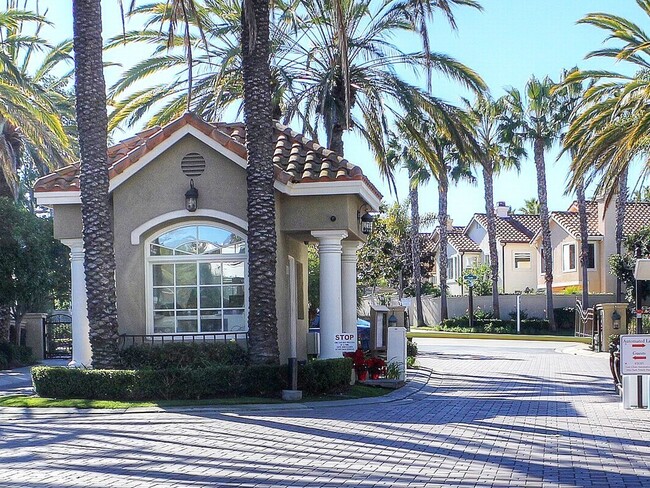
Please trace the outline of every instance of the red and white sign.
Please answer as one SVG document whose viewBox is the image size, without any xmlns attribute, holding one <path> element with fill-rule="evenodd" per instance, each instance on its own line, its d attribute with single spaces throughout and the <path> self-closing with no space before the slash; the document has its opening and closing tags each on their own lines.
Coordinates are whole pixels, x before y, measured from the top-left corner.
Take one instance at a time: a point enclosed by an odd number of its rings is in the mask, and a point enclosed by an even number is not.
<svg viewBox="0 0 650 488">
<path fill-rule="evenodd" d="M 620 335 L 621 375 L 650 375 L 650 335 Z"/>
</svg>

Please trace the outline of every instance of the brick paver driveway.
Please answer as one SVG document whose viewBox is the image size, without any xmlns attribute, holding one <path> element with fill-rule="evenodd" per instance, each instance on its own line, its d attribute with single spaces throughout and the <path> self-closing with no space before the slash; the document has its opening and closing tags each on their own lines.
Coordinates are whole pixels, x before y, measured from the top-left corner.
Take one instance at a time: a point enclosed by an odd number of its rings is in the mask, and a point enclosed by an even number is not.
<svg viewBox="0 0 650 488">
<path fill-rule="evenodd" d="M 268 411 L 71 414 L 1 412 L 0 417 L 0 487 L 29 487 L 270 486 L 464 486 L 650 486 L 650 412 L 621 410 L 612 391 L 606 356 L 575 356 L 554 351 L 567 344 L 421 340 L 422 363 L 436 371 L 427 385 L 409 398 L 384 404 Z"/>
</svg>

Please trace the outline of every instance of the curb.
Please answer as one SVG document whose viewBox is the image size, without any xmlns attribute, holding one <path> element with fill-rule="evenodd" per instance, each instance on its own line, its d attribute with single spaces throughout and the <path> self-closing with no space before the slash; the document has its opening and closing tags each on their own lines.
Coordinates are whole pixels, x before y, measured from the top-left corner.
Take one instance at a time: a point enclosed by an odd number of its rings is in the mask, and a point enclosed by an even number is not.
<svg viewBox="0 0 650 488">
<path fill-rule="evenodd" d="M 373 404 L 394 403 L 402 401 L 421 391 L 430 381 L 434 371 L 428 368 L 421 367 L 416 370 L 409 370 L 409 376 L 405 386 L 385 395 L 377 397 L 343 400 L 319 401 L 301 403 L 247 404 L 223 406 L 169 407 L 138 407 L 115 409 L 85 409 L 66 407 L 0 407 L 0 415 L 10 415 L 19 416 L 25 414 L 33 416 L 48 416 L 77 414 L 80 415 L 103 415 L 131 413 L 135 414 L 152 413 L 236 413 L 240 414 L 245 413 L 281 411 L 298 411 L 315 410 L 321 407 L 329 408 L 336 407 L 347 407 Z"/>
</svg>

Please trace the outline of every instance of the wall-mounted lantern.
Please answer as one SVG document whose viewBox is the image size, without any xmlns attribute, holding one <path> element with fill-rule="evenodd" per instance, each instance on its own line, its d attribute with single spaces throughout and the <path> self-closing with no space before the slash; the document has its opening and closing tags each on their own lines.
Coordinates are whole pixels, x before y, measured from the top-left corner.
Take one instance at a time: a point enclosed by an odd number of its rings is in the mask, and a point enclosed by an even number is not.
<svg viewBox="0 0 650 488">
<path fill-rule="evenodd" d="M 611 319 L 612 317 L 612 323 L 613 329 L 620 329 L 620 324 L 621 316 L 619 312 L 615 309 L 612 314 Z"/>
<path fill-rule="evenodd" d="M 186 208 L 189 212 L 193 212 L 197 210 L 198 206 L 198 197 L 199 193 L 197 189 L 195 188 L 194 184 L 193 179 L 190 179 L 190 187 L 185 194 L 185 202 Z"/>
<path fill-rule="evenodd" d="M 361 216 L 360 217 L 361 230 L 363 234 L 368 235 L 371 233 L 373 225 L 374 218 L 370 213 L 366 212 Z M 360 214 L 360 212 L 357 213 Z"/>
</svg>

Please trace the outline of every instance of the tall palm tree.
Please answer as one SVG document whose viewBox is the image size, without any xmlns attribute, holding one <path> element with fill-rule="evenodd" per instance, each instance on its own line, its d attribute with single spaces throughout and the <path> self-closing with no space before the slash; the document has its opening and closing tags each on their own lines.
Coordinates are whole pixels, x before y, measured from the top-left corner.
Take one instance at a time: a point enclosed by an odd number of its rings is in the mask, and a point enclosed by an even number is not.
<svg viewBox="0 0 650 488">
<path fill-rule="evenodd" d="M 494 100 L 487 96 L 478 96 L 473 105 L 465 101 L 473 126 L 477 148 L 475 161 L 482 167 L 487 226 L 492 286 L 492 299 L 493 317 L 500 318 L 499 295 L 499 265 L 496 232 L 496 220 L 493 185 L 494 176 L 505 170 L 515 168 L 519 170 L 521 157 L 525 155 L 521 138 L 516 135 L 508 139 L 504 138 L 502 133 L 501 118 L 505 110 L 504 100 Z"/>
<path fill-rule="evenodd" d="M 466 114 L 459 109 L 448 111 L 447 117 L 444 121 L 428 118 L 415 114 L 399 120 L 398 125 L 402 134 L 411 145 L 418 156 L 424 163 L 429 173 L 438 182 L 438 214 L 437 218 L 439 226 L 439 268 L 441 295 L 441 320 L 448 318 L 447 293 L 447 271 L 448 263 L 446 250 L 448 241 L 448 196 L 450 181 L 457 181 L 462 178 L 472 179 L 469 167 L 470 156 L 476 149 L 476 143 L 471 132 L 469 119 Z"/>
<path fill-rule="evenodd" d="M 269 0 L 244 0 L 242 19 L 242 36 L 241 40 L 244 96 L 244 119 L 246 126 L 247 168 L 247 199 L 250 301 L 249 306 L 249 354 L 254 363 L 279 363 L 275 288 L 276 284 L 276 245 L 273 155 L 273 125 L 271 107 L 271 78 L 269 62 Z"/>
<path fill-rule="evenodd" d="M 368 0 L 340 0 L 343 30 L 332 12 L 337 9 L 335 0 L 314 0 L 303 4 L 307 16 L 315 26 L 304 31 L 305 39 L 296 45 L 296 49 L 306 61 L 299 78 L 293 105 L 286 107 L 289 117 L 300 112 L 310 123 L 306 130 L 316 136 L 322 127 L 327 137 L 327 147 L 344 156 L 343 133 L 354 129 L 363 136 L 380 160 L 386 153 L 385 140 L 390 114 L 412 112 L 419 108 L 431 114 L 446 109 L 446 104 L 406 81 L 400 73 L 406 70 L 421 73 L 435 70 L 474 92 L 480 92 L 486 88 L 483 80 L 471 69 L 447 55 L 429 51 L 426 47 L 419 51 L 405 52 L 391 41 L 398 34 L 416 34 L 422 31 L 422 25 L 416 21 L 418 5 L 427 5 L 432 15 L 435 10 L 443 10 L 454 26 L 451 4 L 463 4 L 478 7 L 475 2 L 450 2 L 388 1 L 378 4 Z M 345 38 L 344 52 L 339 40 Z"/>
<path fill-rule="evenodd" d="M 409 199 L 410 215 L 409 235 L 413 280 L 416 303 L 416 319 L 418 327 L 425 325 L 422 304 L 421 290 L 422 286 L 421 267 L 419 195 L 419 186 L 430 180 L 430 174 L 415 150 L 407 141 L 401 140 L 396 136 L 392 136 L 389 142 L 389 149 L 387 155 L 387 163 L 392 167 L 400 166 L 407 170 L 409 181 Z"/>
<path fill-rule="evenodd" d="M 540 80 L 533 76 L 526 84 L 525 92 L 523 96 L 518 89 L 510 89 L 505 99 L 507 110 L 502 126 L 508 138 L 522 137 L 532 143 L 537 177 L 537 186 L 542 232 L 542 242 L 546 292 L 546 312 L 550 330 L 556 330 L 553 306 L 553 266 L 546 183 L 545 150 L 549 149 L 560 135 L 561 120 L 557 113 L 560 108 L 559 97 L 551 93 L 555 83 L 548 77 Z"/>
<path fill-rule="evenodd" d="M 80 185 L 82 206 L 83 238 L 85 253 L 84 265 L 85 269 L 90 341 L 93 355 L 93 368 L 114 368 L 118 360 L 118 327 L 114 273 L 115 267 L 107 159 L 107 120 L 105 86 L 102 61 L 101 0 L 73 0 L 73 25 L 74 33 L 76 110 L 81 160 Z"/>
</svg>

